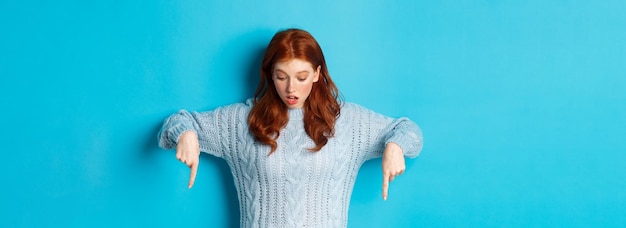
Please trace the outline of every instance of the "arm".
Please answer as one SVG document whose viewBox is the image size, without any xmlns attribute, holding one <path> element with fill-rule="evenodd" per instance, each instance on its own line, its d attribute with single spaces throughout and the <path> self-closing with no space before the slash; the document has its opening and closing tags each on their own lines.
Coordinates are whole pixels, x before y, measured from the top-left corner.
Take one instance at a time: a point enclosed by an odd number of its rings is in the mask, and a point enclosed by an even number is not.
<svg viewBox="0 0 626 228">
<path fill-rule="evenodd" d="M 383 199 L 387 201 L 389 182 L 393 181 L 395 177 L 404 173 L 406 167 L 404 155 L 405 156 L 412 158 L 416 157 L 422 149 L 422 135 L 420 129 L 414 123 L 407 119 L 406 120 L 393 127 L 391 131 L 387 133 L 386 145 L 383 154 L 382 164 L 383 178 Z"/>
<path fill-rule="evenodd" d="M 182 110 L 166 119 L 158 136 L 159 140 L 159 146 L 165 149 L 170 149 L 176 147 L 176 158 L 183 163 L 185 163 L 191 170 L 188 188 L 191 188 L 194 184 L 197 171 L 199 165 L 200 145 L 197 132 L 202 132 L 202 128 L 211 128 L 208 126 L 201 126 L 201 124 L 207 125 L 208 120 L 213 117 L 214 114 L 209 112 L 203 114 L 197 113 L 192 114 L 184 110 Z M 210 144 L 210 142 L 205 142 L 205 144 Z"/>
<path fill-rule="evenodd" d="M 201 123 L 206 123 L 209 118 L 211 118 L 212 114 L 208 112 L 203 114 L 193 113 L 199 118 L 193 117 L 195 116 L 185 110 L 182 110 L 170 116 L 166 119 L 161 129 L 158 134 L 159 146 L 164 149 L 171 149 L 176 147 L 179 142 L 182 135 L 187 132 L 193 132 L 197 140 L 197 133 L 201 128 Z"/>
<path fill-rule="evenodd" d="M 177 113 L 172 115 L 166 119 L 159 133 L 159 146 L 165 149 L 170 149 L 175 148 L 180 141 L 183 133 L 190 132 L 195 133 L 198 144 L 199 150 L 221 158 L 229 150 L 227 143 L 233 141 L 231 133 L 233 129 L 230 125 L 236 122 L 237 110 L 232 108 L 219 108 L 213 111 L 203 112 L 189 112 L 183 109 Z"/>
<path fill-rule="evenodd" d="M 422 148 L 422 133 L 420 129 L 414 122 L 409 119 L 404 117 L 400 118 L 391 118 L 375 112 L 361 106 L 354 104 L 346 104 L 341 114 L 344 119 L 351 119 L 351 127 L 353 127 L 353 134 L 358 138 L 357 145 L 359 145 L 359 150 L 364 156 L 365 160 L 381 157 L 390 143 L 396 144 L 401 151 L 403 156 L 414 158 L 418 156 Z"/>
<path fill-rule="evenodd" d="M 233 148 L 228 145 L 238 140 L 234 139 L 239 136 L 236 131 L 244 131 L 241 125 L 241 119 L 245 114 L 246 108 L 242 105 L 231 105 L 233 106 L 222 107 L 213 111 L 200 113 L 196 112 L 190 113 L 184 110 L 170 116 L 164 123 L 158 135 L 160 147 L 167 149 L 176 148 L 176 156 L 178 160 L 186 164 L 191 170 L 190 180 L 188 187 L 191 188 L 194 182 L 199 160 L 200 150 L 218 157 L 223 157 Z"/>
<path fill-rule="evenodd" d="M 385 143 L 385 149 L 383 153 L 382 165 L 383 177 L 383 199 L 387 201 L 389 182 L 393 181 L 395 177 L 404 173 L 406 167 L 404 155 L 413 159 L 418 155 L 422 148 L 422 134 L 417 125 L 407 119 L 399 119 L 397 125 L 392 124 L 392 130 L 387 133 Z"/>
<path fill-rule="evenodd" d="M 403 173 L 405 169 L 405 156 L 413 158 L 418 156 L 422 148 L 422 133 L 418 126 L 407 118 L 402 118 L 394 119 L 355 105 L 355 120 L 358 121 L 355 125 L 360 127 L 358 131 L 363 139 L 358 143 L 366 145 L 366 159 L 376 158 L 382 156 L 383 186 L 383 199 L 387 200 L 389 183 L 397 176 Z"/>
<path fill-rule="evenodd" d="M 410 158 L 414 158 L 418 156 L 423 146 L 423 139 L 421 129 L 412 121 L 407 118 L 402 117 L 394 120 L 380 133 L 384 134 L 383 138 L 386 146 L 390 143 L 394 143 L 398 145 L 403 153 L 403 155 Z"/>
<path fill-rule="evenodd" d="M 385 149 L 383 153 L 382 170 L 383 168 L 383 200 L 386 200 L 389 192 L 389 182 L 393 181 L 394 178 L 403 173 L 406 168 L 404 157 L 415 158 L 420 152 L 422 148 L 422 133 L 416 124 L 405 118 L 402 118 L 392 122 L 390 131 L 386 133 L 385 140 Z"/>
</svg>

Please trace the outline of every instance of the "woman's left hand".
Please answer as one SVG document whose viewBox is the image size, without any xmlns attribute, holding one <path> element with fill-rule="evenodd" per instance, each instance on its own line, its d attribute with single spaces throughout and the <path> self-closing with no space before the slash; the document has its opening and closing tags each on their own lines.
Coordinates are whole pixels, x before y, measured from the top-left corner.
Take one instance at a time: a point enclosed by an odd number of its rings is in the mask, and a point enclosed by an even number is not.
<svg viewBox="0 0 626 228">
<path fill-rule="evenodd" d="M 389 182 L 393 181 L 395 177 L 396 177 L 404 172 L 406 167 L 405 164 L 405 160 L 402 149 L 398 144 L 391 142 L 387 143 L 383 156 L 382 160 L 383 182 L 383 199 L 386 200 L 388 195 Z"/>
</svg>

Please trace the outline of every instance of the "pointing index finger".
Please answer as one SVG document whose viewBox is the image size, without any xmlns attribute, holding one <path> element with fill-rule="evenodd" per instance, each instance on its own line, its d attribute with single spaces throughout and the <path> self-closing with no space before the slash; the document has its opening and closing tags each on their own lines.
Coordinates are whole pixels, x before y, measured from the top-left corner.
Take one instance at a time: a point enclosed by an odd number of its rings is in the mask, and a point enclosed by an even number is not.
<svg viewBox="0 0 626 228">
<path fill-rule="evenodd" d="M 190 179 L 188 185 L 189 190 L 193 185 L 194 184 L 198 167 L 198 163 L 196 162 L 192 164 L 190 168 L 191 168 Z"/>
<path fill-rule="evenodd" d="M 389 176 L 388 174 L 384 174 L 383 177 L 383 200 L 387 200 L 388 193 L 389 181 Z"/>
</svg>

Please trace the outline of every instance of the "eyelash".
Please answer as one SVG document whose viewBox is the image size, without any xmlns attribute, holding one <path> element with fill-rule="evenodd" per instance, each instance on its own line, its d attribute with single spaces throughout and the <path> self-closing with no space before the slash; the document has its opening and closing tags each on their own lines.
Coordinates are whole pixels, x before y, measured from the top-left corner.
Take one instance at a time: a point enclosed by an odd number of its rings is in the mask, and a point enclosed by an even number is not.
<svg viewBox="0 0 626 228">
<path fill-rule="evenodd" d="M 287 77 L 285 77 L 277 76 L 276 79 L 280 81 L 286 80 Z M 303 82 L 308 78 L 297 78 L 298 81 Z"/>
</svg>

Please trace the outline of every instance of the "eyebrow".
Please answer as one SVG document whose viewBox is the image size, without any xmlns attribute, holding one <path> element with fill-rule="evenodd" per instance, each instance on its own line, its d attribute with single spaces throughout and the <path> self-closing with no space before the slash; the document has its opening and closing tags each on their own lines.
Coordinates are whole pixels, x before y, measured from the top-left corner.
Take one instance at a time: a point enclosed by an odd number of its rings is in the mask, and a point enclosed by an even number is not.
<svg viewBox="0 0 626 228">
<path fill-rule="evenodd" d="M 296 74 L 307 73 L 309 73 L 309 71 L 304 70 L 302 71 L 296 72 Z M 275 69 L 275 71 L 278 71 L 288 75 L 286 72 L 280 69 Z"/>
</svg>

